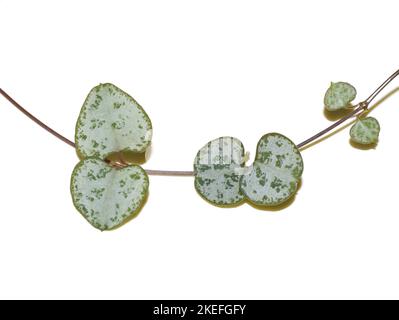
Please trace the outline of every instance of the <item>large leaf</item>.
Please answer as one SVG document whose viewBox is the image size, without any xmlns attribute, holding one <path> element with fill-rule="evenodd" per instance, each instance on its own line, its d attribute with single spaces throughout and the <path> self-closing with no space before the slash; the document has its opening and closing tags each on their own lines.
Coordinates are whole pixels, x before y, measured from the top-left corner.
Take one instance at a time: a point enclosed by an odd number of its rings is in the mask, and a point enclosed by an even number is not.
<svg viewBox="0 0 399 320">
<path fill-rule="evenodd" d="M 286 201 L 296 192 L 303 170 L 303 163 L 301 155 L 295 144 L 283 135 L 276 133 L 271 133 L 263 136 L 258 143 L 256 158 L 252 166 L 250 171 L 241 177 L 241 190 L 250 201 L 256 204 L 264 206 L 276 206 Z"/>
<path fill-rule="evenodd" d="M 147 195 L 149 183 L 147 174 L 140 166 L 131 166 L 121 169 L 116 169 L 107 165 L 104 161 L 93 158 L 88 158 L 80 162 L 75 168 L 72 174 L 71 183 L 71 192 L 74 204 L 78 211 L 95 227 L 101 230 L 111 229 L 119 225 L 134 215 L 141 207 Z"/>
<path fill-rule="evenodd" d="M 239 182 L 244 164 L 244 148 L 242 144 L 238 139 L 231 137 L 221 137 L 211 141 L 199 150 L 194 162 L 195 180 L 195 188 L 205 199 L 217 205 L 230 205 L 235 204 L 243 200 L 244 196 L 240 191 Z"/>
<path fill-rule="evenodd" d="M 326 93 L 324 99 L 324 103 L 327 110 L 331 111 L 335 111 L 349 106 L 350 102 L 354 100 L 356 96 L 356 90 L 351 84 L 344 82 L 338 82 L 336 83 L 332 83 Z"/>
<path fill-rule="evenodd" d="M 152 135 L 152 126 L 149 118 L 143 109 L 133 98 L 123 91 L 112 84 L 107 83 L 98 85 L 91 90 L 85 101 L 77 122 L 75 140 L 78 153 L 83 158 L 95 156 L 104 159 L 108 155 L 114 152 L 123 151 L 144 152 L 150 143 Z"/>
<path fill-rule="evenodd" d="M 378 140 L 380 130 L 380 126 L 378 122 L 375 118 L 371 117 L 366 118 L 357 120 L 355 124 L 351 127 L 350 133 L 351 139 L 355 142 L 366 145 L 376 143 Z"/>
</svg>

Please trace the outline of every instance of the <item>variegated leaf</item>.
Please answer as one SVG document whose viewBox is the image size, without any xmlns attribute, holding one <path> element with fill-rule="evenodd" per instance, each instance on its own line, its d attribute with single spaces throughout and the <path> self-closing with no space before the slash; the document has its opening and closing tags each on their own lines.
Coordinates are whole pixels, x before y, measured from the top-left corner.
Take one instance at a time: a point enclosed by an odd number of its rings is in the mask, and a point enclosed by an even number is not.
<svg viewBox="0 0 399 320">
<path fill-rule="evenodd" d="M 263 136 L 258 143 L 256 158 L 248 174 L 243 175 L 241 179 L 241 190 L 250 201 L 258 205 L 267 206 L 275 206 L 281 204 L 290 198 L 296 192 L 303 170 L 303 161 L 300 153 L 295 144 L 283 135 L 276 133 L 270 133 Z"/>
<path fill-rule="evenodd" d="M 374 117 L 368 117 L 363 119 L 358 119 L 352 127 L 350 131 L 350 135 L 352 140 L 357 143 L 367 145 L 376 143 L 378 140 L 380 130 L 380 126 L 378 122 Z"/>
<path fill-rule="evenodd" d="M 231 205 L 236 204 L 243 200 L 244 196 L 240 191 L 239 182 L 244 164 L 244 148 L 242 144 L 238 139 L 231 137 L 221 137 L 211 141 L 199 150 L 194 162 L 195 180 L 195 188 L 205 199 L 216 205 Z"/>
<path fill-rule="evenodd" d="M 113 152 L 123 151 L 144 152 L 150 143 L 152 135 L 152 126 L 149 118 L 143 109 L 133 98 L 123 91 L 112 84 L 107 83 L 98 85 L 91 90 L 84 103 L 76 125 L 76 129 L 75 140 L 78 153 L 82 158 L 94 156 L 103 159 Z"/>
<path fill-rule="evenodd" d="M 353 86 L 348 83 L 342 82 L 338 82 L 336 83 L 332 83 L 326 93 L 324 99 L 324 103 L 327 110 L 331 111 L 335 111 L 347 107 L 350 103 L 350 102 L 354 100 L 356 96 L 356 90 Z"/>
<path fill-rule="evenodd" d="M 78 211 L 95 227 L 101 230 L 106 230 L 111 229 L 121 224 L 135 214 L 141 207 L 147 195 L 149 183 L 147 173 L 139 166 L 132 165 L 122 169 L 116 169 L 107 165 L 104 161 L 93 158 L 88 158 L 80 162 L 75 168 L 72 174 L 71 183 L 71 192 L 74 204 Z"/>
</svg>

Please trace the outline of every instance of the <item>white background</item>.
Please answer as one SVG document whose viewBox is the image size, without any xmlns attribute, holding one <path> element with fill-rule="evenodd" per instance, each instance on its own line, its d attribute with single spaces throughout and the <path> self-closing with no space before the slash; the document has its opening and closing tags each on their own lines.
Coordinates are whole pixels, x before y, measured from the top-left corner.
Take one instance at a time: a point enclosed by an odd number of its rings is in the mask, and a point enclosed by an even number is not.
<svg viewBox="0 0 399 320">
<path fill-rule="evenodd" d="M 380 142 L 375 150 L 360 150 L 350 146 L 348 128 L 303 152 L 305 167 L 302 184 L 294 202 L 281 211 L 258 210 L 246 204 L 234 209 L 221 209 L 208 204 L 194 191 L 192 178 L 150 176 L 150 198 L 138 217 L 121 228 L 111 232 L 100 232 L 89 225 L 73 207 L 69 191 L 70 174 L 78 160 L 73 149 L 47 133 L 16 110 L 5 99 L 0 98 L 1 167 L 0 172 L 0 298 L 187 298 L 256 298 L 399 298 L 399 273 L 398 146 L 399 93 L 394 93 L 371 113 L 382 123 Z M 0 0 L 0 86 L 38 117 L 72 140 L 79 110 L 88 91 L 100 82 L 112 82 L 131 94 L 141 103 L 151 118 L 154 128 L 152 155 L 144 168 L 191 170 L 196 151 L 210 140 L 224 135 L 240 138 L 253 157 L 258 139 L 267 132 L 278 131 L 298 143 L 331 123 L 323 113 L 323 95 L 331 81 L 347 81 L 357 86 L 358 99 L 364 99 L 387 77 L 399 67 L 398 22 L 398 1 L 132 1 L 8 1 Z M 398 78 L 380 97 L 399 86 Z"/>
</svg>

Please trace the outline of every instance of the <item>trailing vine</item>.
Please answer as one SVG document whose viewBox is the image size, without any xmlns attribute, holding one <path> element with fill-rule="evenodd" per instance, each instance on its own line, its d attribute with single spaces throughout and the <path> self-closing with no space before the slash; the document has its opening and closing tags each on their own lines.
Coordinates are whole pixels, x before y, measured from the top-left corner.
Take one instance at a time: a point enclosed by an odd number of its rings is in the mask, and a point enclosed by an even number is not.
<svg viewBox="0 0 399 320">
<path fill-rule="evenodd" d="M 377 144 L 380 131 L 380 124 L 375 118 L 367 116 L 372 102 L 385 87 L 399 75 L 399 69 L 389 77 L 366 99 L 356 104 L 352 104 L 357 94 L 355 87 L 345 82 L 331 83 L 324 96 L 324 104 L 326 109 L 332 113 L 346 108 L 349 112 L 331 125 L 298 144 L 293 143 L 290 139 L 278 133 L 267 133 L 259 140 L 254 161 L 250 166 L 246 166 L 246 156 L 244 147 L 240 140 L 234 137 L 220 137 L 205 144 L 198 152 L 194 160 L 194 167 L 192 171 L 177 171 L 144 169 L 135 160 L 136 155 L 145 153 L 151 143 L 152 133 L 152 125 L 149 116 L 134 98 L 112 84 L 100 84 L 92 89 L 85 100 L 76 124 L 75 142 L 68 139 L 44 123 L 24 108 L 0 87 L 0 93 L 13 105 L 33 121 L 65 143 L 75 148 L 80 159 L 71 176 L 71 193 L 73 202 L 77 210 L 95 227 L 101 230 L 108 230 L 116 228 L 138 213 L 147 198 L 149 186 L 149 175 L 178 176 L 195 176 L 194 183 L 197 192 L 208 202 L 220 206 L 232 206 L 246 201 L 265 207 L 276 206 L 285 202 L 296 193 L 303 171 L 304 166 L 300 150 L 321 138 L 349 120 L 358 117 L 350 130 L 351 140 L 359 144 L 368 145 Z"/>
</svg>

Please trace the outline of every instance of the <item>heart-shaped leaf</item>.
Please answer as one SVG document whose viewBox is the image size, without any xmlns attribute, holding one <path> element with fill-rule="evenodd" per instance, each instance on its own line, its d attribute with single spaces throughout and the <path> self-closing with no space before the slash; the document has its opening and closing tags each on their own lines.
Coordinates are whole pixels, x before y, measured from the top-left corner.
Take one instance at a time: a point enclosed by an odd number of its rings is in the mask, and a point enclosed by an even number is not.
<svg viewBox="0 0 399 320">
<path fill-rule="evenodd" d="M 238 203 L 243 200 L 244 196 L 240 191 L 239 184 L 240 177 L 242 173 L 241 171 L 244 164 L 244 148 L 242 144 L 238 139 L 231 137 L 221 137 L 211 141 L 199 150 L 194 162 L 195 180 L 195 188 L 205 199 L 217 205 L 230 205 Z"/>
<path fill-rule="evenodd" d="M 83 158 L 94 156 L 103 159 L 113 152 L 126 151 L 131 151 L 139 153 L 144 152 L 150 143 L 152 135 L 152 126 L 149 118 L 143 109 L 133 98 L 123 91 L 112 84 L 107 83 L 98 85 L 91 90 L 84 103 L 77 122 L 75 138 L 78 154 Z"/>
<path fill-rule="evenodd" d="M 332 83 L 326 93 L 324 98 L 324 102 L 326 109 L 330 111 L 334 111 L 345 108 L 350 104 L 350 102 L 354 100 L 356 96 L 356 90 L 353 86 L 348 83 L 344 82 L 338 82 L 336 83 Z"/>
<path fill-rule="evenodd" d="M 358 119 L 352 127 L 350 131 L 350 135 L 352 140 L 357 143 L 367 145 L 376 143 L 378 140 L 380 130 L 380 126 L 378 122 L 374 117 L 368 117 L 363 119 Z"/>
<path fill-rule="evenodd" d="M 283 135 L 276 133 L 270 133 L 263 136 L 258 143 L 256 157 L 249 173 L 242 176 L 241 181 L 241 190 L 250 201 L 258 205 L 267 206 L 276 206 L 286 201 L 296 192 L 303 170 L 303 161 L 300 152 L 294 143 Z"/>
<path fill-rule="evenodd" d="M 104 161 L 93 158 L 88 158 L 80 162 L 75 168 L 72 174 L 71 183 L 71 192 L 74 204 L 78 211 L 95 227 L 101 230 L 106 230 L 111 229 L 121 224 L 135 214 L 141 207 L 147 195 L 149 183 L 147 173 L 139 166 L 132 165 L 122 169 L 116 169 L 107 165 Z"/>
</svg>

